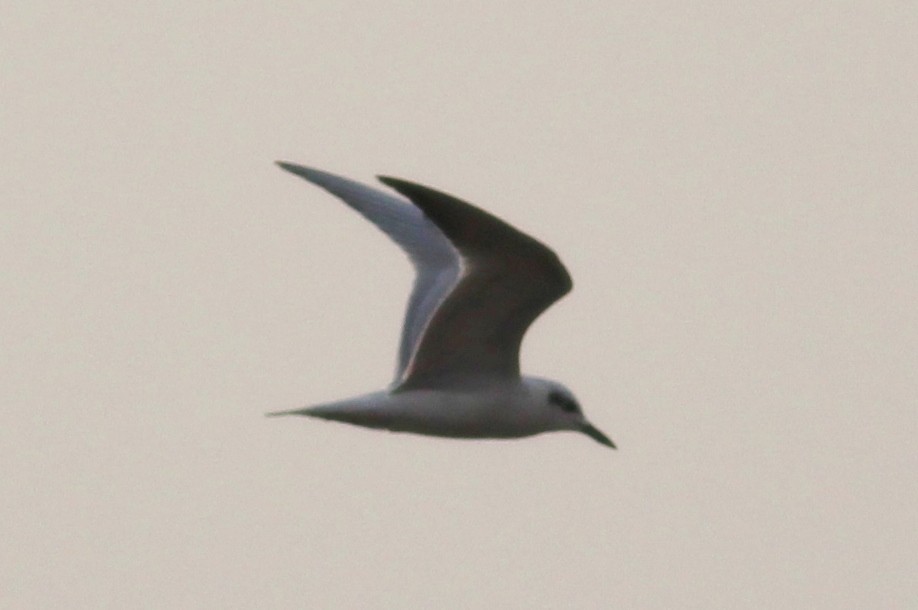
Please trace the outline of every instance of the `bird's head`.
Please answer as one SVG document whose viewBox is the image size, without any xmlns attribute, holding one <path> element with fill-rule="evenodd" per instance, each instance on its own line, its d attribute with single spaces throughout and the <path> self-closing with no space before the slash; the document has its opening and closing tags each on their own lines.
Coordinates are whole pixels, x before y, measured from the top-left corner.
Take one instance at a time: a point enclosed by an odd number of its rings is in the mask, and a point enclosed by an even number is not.
<svg viewBox="0 0 918 610">
<path fill-rule="evenodd" d="M 545 379 L 528 377 L 525 383 L 537 396 L 541 406 L 554 429 L 579 431 L 608 447 L 615 449 L 615 444 L 603 433 L 589 422 L 585 417 L 579 403 L 571 391 L 561 383 Z"/>
</svg>

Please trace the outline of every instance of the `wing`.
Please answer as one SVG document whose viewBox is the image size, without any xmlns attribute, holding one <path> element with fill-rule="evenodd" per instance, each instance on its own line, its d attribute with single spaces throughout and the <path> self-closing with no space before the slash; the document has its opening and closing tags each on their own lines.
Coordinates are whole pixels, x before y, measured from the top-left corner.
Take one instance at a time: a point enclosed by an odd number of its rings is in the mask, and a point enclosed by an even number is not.
<svg viewBox="0 0 918 610">
<path fill-rule="evenodd" d="M 407 197 L 433 221 L 459 251 L 463 272 L 458 282 L 433 313 L 410 360 L 398 390 L 449 387 L 498 378 L 514 378 L 519 376 L 519 349 L 526 330 L 541 313 L 573 288 L 571 278 L 555 253 L 541 243 L 481 209 L 448 195 L 418 184 L 388 177 L 380 177 L 381 181 Z"/>
<path fill-rule="evenodd" d="M 350 180 L 318 170 L 278 161 L 280 167 L 303 178 L 333 194 L 374 224 L 394 241 L 406 252 L 416 271 L 416 277 L 405 315 L 399 349 L 395 383 L 401 379 L 424 328 L 433 311 L 456 282 L 460 267 L 459 256 L 447 238 L 418 208 L 399 198 Z"/>
</svg>

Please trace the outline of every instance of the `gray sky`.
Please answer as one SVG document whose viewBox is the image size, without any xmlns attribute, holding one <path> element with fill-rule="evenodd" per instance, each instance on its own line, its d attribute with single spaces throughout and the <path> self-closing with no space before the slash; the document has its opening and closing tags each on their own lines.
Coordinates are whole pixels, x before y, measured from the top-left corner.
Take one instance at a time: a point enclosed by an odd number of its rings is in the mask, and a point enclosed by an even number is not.
<svg viewBox="0 0 918 610">
<path fill-rule="evenodd" d="M 0 279 L 3 297 L 0 392 L 0 606 L 12 608 L 432 608 L 901 608 L 918 598 L 916 502 L 918 231 L 918 8 L 907 2 L 840 2 L 814 9 L 796 2 L 481 2 L 318 2 L 255 5 L 10 2 L 0 8 L 3 103 L 0 109 Z M 381 388 L 388 382 L 412 272 L 395 245 L 334 198 L 272 166 L 282 158 L 368 181 L 379 172 L 427 183 L 485 207 L 555 247 L 575 278 L 575 290 L 535 324 L 524 346 L 523 369 L 562 380 L 577 393 L 588 416 L 621 447 L 614 453 L 577 434 L 558 434 L 511 442 L 426 439 L 309 420 L 269 420 L 261 414 Z"/>
</svg>

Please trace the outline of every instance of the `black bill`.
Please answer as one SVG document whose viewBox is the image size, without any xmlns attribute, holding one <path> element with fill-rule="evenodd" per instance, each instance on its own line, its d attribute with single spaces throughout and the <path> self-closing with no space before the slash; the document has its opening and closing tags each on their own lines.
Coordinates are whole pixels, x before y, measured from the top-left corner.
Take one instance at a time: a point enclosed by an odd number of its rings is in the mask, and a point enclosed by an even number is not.
<svg viewBox="0 0 918 610">
<path fill-rule="evenodd" d="M 584 433 L 600 443 L 613 449 L 617 449 L 616 445 L 604 434 L 599 430 L 590 424 L 585 424 L 581 429 Z"/>
</svg>

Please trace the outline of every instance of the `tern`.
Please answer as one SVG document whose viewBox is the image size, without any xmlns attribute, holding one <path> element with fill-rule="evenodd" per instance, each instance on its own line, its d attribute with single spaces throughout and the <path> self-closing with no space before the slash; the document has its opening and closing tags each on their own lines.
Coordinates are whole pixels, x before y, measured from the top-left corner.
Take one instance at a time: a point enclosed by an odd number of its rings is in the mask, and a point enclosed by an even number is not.
<svg viewBox="0 0 918 610">
<path fill-rule="evenodd" d="M 519 351 L 525 331 L 542 312 L 572 289 L 572 279 L 556 254 L 545 245 L 478 207 L 426 186 L 382 175 L 378 179 L 403 197 L 393 195 L 336 175 L 286 162 L 276 162 L 282 168 L 326 190 L 369 220 L 403 249 L 417 272 L 403 324 L 394 380 L 387 389 L 339 401 L 267 414 L 271 416 L 298 415 L 349 423 L 365 427 L 432 436 L 473 439 L 499 439 L 520 438 L 553 431 L 579 431 L 611 449 L 617 446 L 586 419 L 573 393 L 560 382 L 520 374 Z"/>
</svg>

